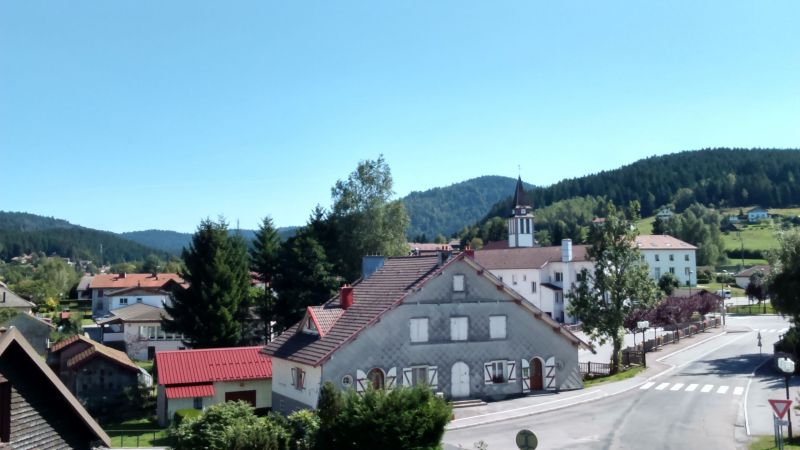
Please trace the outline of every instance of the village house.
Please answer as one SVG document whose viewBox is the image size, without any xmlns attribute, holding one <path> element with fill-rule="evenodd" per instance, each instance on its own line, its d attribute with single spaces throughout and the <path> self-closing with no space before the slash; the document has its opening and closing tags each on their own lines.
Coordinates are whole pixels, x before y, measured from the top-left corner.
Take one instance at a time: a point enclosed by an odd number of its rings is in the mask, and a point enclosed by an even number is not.
<svg viewBox="0 0 800 450">
<path fill-rule="evenodd" d="M 170 302 L 170 293 L 177 289 L 185 289 L 185 282 L 179 275 L 172 273 L 145 273 L 129 274 L 124 273 L 120 274 L 101 274 L 93 277 L 89 286 L 91 293 L 93 317 L 102 317 L 114 309 L 136 303 L 144 303 L 159 307 Z"/>
<path fill-rule="evenodd" d="M 1 323 L 0 326 L 7 328 L 13 327 L 22 334 L 38 355 L 45 355 L 50 344 L 50 336 L 52 332 L 56 330 L 55 326 L 44 320 L 29 314 L 20 313 Z"/>
<path fill-rule="evenodd" d="M 35 304 L 22 298 L 10 290 L 8 288 L 4 283 L 0 282 L 0 308 L 11 308 L 20 313 L 31 314 Z"/>
<path fill-rule="evenodd" d="M 161 323 L 163 318 L 170 318 L 164 308 L 153 306 L 147 303 L 133 303 L 133 304 L 115 309 L 107 316 L 96 320 L 100 333 L 102 343 L 126 352 L 131 359 L 138 360 L 153 360 L 157 351 L 184 350 L 183 335 L 178 333 L 168 333 L 163 330 Z"/>
<path fill-rule="evenodd" d="M 735 282 L 737 286 L 743 289 L 746 289 L 750 282 L 750 277 L 756 273 L 762 274 L 765 280 L 770 274 L 772 268 L 768 265 L 756 265 L 741 271 L 735 275 Z"/>
<path fill-rule="evenodd" d="M 748 222 L 757 222 L 763 220 L 768 219 L 770 216 L 767 210 L 763 208 L 759 207 L 754 207 L 746 212 Z"/>
<path fill-rule="evenodd" d="M 261 352 L 262 346 L 250 347 L 224 348 L 175 351 L 157 351 L 154 369 L 158 379 L 157 402 L 157 418 L 160 425 L 165 426 L 169 424 L 178 410 L 187 409 L 202 409 L 221 402 L 242 400 L 249 403 L 258 410 L 266 410 L 272 406 L 272 360 Z"/>
<path fill-rule="evenodd" d="M 273 378 L 272 401 L 274 410 L 285 413 L 304 408 L 315 408 L 322 383 L 330 382 L 340 389 L 364 390 L 369 385 L 381 389 L 424 384 L 449 399 L 500 399 L 535 392 L 581 389 L 582 379 L 578 364 L 578 348 L 586 346 L 583 342 L 476 263 L 469 251 L 448 259 L 446 252 L 434 256 L 385 257 L 365 257 L 363 278 L 354 285 L 342 287 L 339 295 L 320 306 L 309 307 L 304 318 L 266 346 L 264 352 L 272 357 Z"/>
<path fill-rule="evenodd" d="M 636 239 L 636 244 L 641 254 L 642 260 L 649 266 L 651 277 L 657 282 L 663 274 L 670 273 L 674 275 L 682 286 L 693 286 L 697 284 L 696 252 L 697 247 L 668 235 L 638 235 Z"/>
<path fill-rule="evenodd" d="M 97 412 L 122 405 L 126 402 L 125 389 L 138 389 L 140 382 L 145 385 L 152 384 L 152 380 L 148 374 L 137 366 L 133 362 L 125 353 L 103 345 L 81 335 L 76 335 L 53 344 L 47 356 L 47 364 L 60 378 L 71 392 L 90 410 Z"/>
<path fill-rule="evenodd" d="M 111 443 L 108 436 L 50 368 L 45 363 L 16 328 L 0 328 L 0 448 L 24 449 L 63 448 L 87 450 L 103 446 L 110 447 Z"/>
</svg>

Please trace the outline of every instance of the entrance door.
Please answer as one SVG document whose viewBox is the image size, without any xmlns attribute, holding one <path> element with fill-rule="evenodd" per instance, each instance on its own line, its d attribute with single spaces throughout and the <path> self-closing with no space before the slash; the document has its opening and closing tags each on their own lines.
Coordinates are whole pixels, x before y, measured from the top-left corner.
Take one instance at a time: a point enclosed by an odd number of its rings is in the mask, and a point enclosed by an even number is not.
<svg viewBox="0 0 800 450">
<path fill-rule="evenodd" d="M 544 389 L 543 382 L 543 366 L 541 360 L 537 358 L 531 359 L 531 379 L 530 384 L 531 390 L 538 391 Z"/>
<path fill-rule="evenodd" d="M 229 392 L 225 393 L 225 401 L 244 401 L 248 403 L 255 408 L 256 404 L 256 390 L 249 390 L 247 391 L 239 391 Z"/>
<path fill-rule="evenodd" d="M 462 398 L 469 397 L 470 393 L 469 376 L 469 368 L 467 364 L 463 362 L 457 362 L 452 366 L 451 373 L 451 381 L 452 385 L 451 392 L 453 398 Z"/>
</svg>

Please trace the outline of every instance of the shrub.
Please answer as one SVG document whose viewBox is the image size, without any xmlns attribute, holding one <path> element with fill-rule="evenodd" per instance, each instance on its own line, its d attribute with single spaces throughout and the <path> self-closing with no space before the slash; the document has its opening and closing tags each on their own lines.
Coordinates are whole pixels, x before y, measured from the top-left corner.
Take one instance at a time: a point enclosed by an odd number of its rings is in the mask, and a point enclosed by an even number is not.
<svg viewBox="0 0 800 450">
<path fill-rule="evenodd" d="M 192 450 L 196 449 L 221 450 L 290 450 L 291 433 L 278 422 L 265 418 L 257 417 L 248 403 L 240 402 L 227 402 L 211 406 L 207 409 L 196 420 L 185 420 L 172 432 L 175 442 L 174 450 Z"/>
<path fill-rule="evenodd" d="M 300 450 L 313 450 L 315 447 L 316 437 L 320 427 L 320 420 L 315 412 L 308 410 L 300 410 L 294 412 L 288 416 L 288 427 L 292 432 L 293 449 Z"/>
<path fill-rule="evenodd" d="M 176 427 L 182 424 L 186 420 L 192 420 L 197 418 L 202 415 L 202 411 L 195 409 L 179 409 L 174 413 L 173 422 Z"/>
</svg>

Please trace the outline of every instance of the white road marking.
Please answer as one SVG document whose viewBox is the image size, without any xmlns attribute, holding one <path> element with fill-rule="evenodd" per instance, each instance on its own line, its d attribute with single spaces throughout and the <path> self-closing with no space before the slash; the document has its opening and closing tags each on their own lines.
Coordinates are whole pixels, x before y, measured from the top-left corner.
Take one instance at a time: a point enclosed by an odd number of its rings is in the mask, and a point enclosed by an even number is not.
<svg viewBox="0 0 800 450">
<path fill-rule="evenodd" d="M 714 385 L 707 384 L 703 386 L 703 387 L 701 390 L 702 393 L 707 393 L 711 391 L 713 389 Z"/>
<path fill-rule="evenodd" d="M 670 391 L 677 391 L 681 389 L 684 385 L 683 383 L 675 383 L 670 389 Z"/>
<path fill-rule="evenodd" d="M 781 330 L 780 328 L 780 333 L 784 333 L 788 331 L 788 328 L 782 328 Z"/>
<path fill-rule="evenodd" d="M 737 396 L 741 396 L 743 393 L 744 392 L 744 388 L 742 387 L 735 387 L 733 393 L 733 395 Z"/>
<path fill-rule="evenodd" d="M 646 383 L 639 388 L 642 390 L 646 390 L 653 386 L 656 383 L 652 382 L 648 382 Z"/>
<path fill-rule="evenodd" d="M 690 392 L 692 392 L 700 385 L 696 384 L 689 384 L 685 390 L 685 391 Z"/>
<path fill-rule="evenodd" d="M 671 383 L 661 383 L 654 389 L 659 390 L 663 390 Z"/>
<path fill-rule="evenodd" d="M 776 332 L 776 329 L 771 329 L 767 332 L 772 333 Z"/>
<path fill-rule="evenodd" d="M 716 393 L 719 394 L 724 394 L 728 391 L 729 387 L 730 386 L 720 386 L 717 391 Z"/>
</svg>

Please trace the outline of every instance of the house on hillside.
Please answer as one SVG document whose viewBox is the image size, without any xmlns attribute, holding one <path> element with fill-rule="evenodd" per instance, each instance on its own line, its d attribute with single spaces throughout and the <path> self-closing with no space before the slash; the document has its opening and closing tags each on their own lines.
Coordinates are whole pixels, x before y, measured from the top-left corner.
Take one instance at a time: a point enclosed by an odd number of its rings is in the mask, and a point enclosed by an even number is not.
<svg viewBox="0 0 800 450">
<path fill-rule="evenodd" d="M 95 321 L 100 329 L 102 343 L 126 352 L 131 359 L 138 360 L 153 360 L 157 351 L 181 350 L 185 349 L 182 334 L 165 332 L 162 328 L 161 323 L 163 318 L 170 318 L 164 308 L 155 306 L 145 303 L 136 303 L 112 310 L 110 314 Z"/>
<path fill-rule="evenodd" d="M 737 286 L 745 290 L 750 282 L 750 278 L 753 274 L 757 273 L 761 273 L 765 279 L 770 275 L 771 269 L 771 265 L 756 265 L 735 274 L 735 282 Z"/>
<path fill-rule="evenodd" d="M 47 364 L 60 378 L 71 392 L 91 411 L 98 412 L 122 405 L 126 402 L 125 389 L 137 389 L 140 382 L 145 385 L 152 384 L 152 380 L 147 373 L 134 364 L 132 360 L 124 353 L 106 346 L 80 335 L 76 335 L 53 344 L 47 356 Z"/>
<path fill-rule="evenodd" d="M 650 275 L 657 283 L 663 274 L 668 273 L 674 274 L 682 286 L 694 286 L 697 282 L 696 253 L 697 247 L 668 235 L 639 235 L 635 239 L 643 260 L 650 267 Z"/>
<path fill-rule="evenodd" d="M 674 212 L 669 208 L 663 208 L 656 213 L 656 217 L 664 221 L 670 220 L 674 215 Z"/>
<path fill-rule="evenodd" d="M 746 212 L 748 222 L 757 222 L 763 220 L 768 219 L 770 216 L 767 210 L 763 208 L 759 207 L 754 207 Z"/>
<path fill-rule="evenodd" d="M 89 286 L 91 292 L 93 317 L 100 317 L 106 315 L 113 309 L 126 306 L 135 303 L 144 303 L 159 307 L 170 302 L 170 293 L 186 287 L 185 281 L 178 275 L 173 273 L 135 274 L 100 274 L 93 277 Z"/>
<path fill-rule="evenodd" d="M 65 448 L 83 450 L 112 446 L 109 437 L 40 357 L 16 328 L 0 328 L 0 448 L 22 449 Z"/>
<path fill-rule="evenodd" d="M 24 299 L 8 289 L 4 283 L 0 283 L 0 308 L 11 308 L 21 313 L 31 314 L 33 309 L 36 305 L 33 303 Z"/>
<path fill-rule="evenodd" d="M 381 389 L 425 384 L 448 399 L 486 398 L 498 399 L 535 392 L 581 389 L 582 379 L 578 364 L 578 349 L 586 346 L 581 340 L 508 287 L 465 253 L 448 259 L 447 254 L 388 258 L 373 257 L 359 283 L 341 288 L 339 295 L 320 306 L 309 307 L 303 319 L 266 346 L 263 352 L 272 357 L 273 372 L 272 400 L 275 411 L 286 413 L 303 408 L 315 408 L 322 383 L 331 382 L 340 389 L 364 390 L 369 385 Z"/>
<path fill-rule="evenodd" d="M 224 348 L 157 352 L 154 369 L 158 377 L 157 417 L 160 425 L 165 426 L 173 419 L 175 412 L 181 409 L 202 409 L 221 402 L 242 400 L 248 402 L 256 409 L 263 410 L 272 407 L 272 360 L 261 352 L 262 346 L 252 347 Z"/>
<path fill-rule="evenodd" d="M 20 313 L 0 324 L 0 327 L 10 328 L 13 327 L 21 333 L 37 354 L 44 356 L 50 344 L 50 336 L 52 332 L 56 330 L 55 326 L 47 322 L 32 315 Z"/>
</svg>

